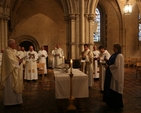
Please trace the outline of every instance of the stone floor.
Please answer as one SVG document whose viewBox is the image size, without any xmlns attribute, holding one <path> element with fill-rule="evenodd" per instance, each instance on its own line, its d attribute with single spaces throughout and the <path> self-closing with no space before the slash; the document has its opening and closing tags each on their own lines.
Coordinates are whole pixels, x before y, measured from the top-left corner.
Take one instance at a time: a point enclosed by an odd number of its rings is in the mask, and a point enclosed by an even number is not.
<svg viewBox="0 0 141 113">
<path fill-rule="evenodd" d="M 120 110 L 116 110 L 108 108 L 102 101 L 102 94 L 99 89 L 99 80 L 94 80 L 95 84 L 94 85 L 89 91 L 89 98 L 75 99 L 74 104 L 76 107 L 76 111 L 69 111 L 68 112 L 67 107 L 69 103 L 68 99 L 55 99 L 55 85 L 53 73 L 52 69 L 48 69 L 48 73 L 45 77 L 44 81 L 41 80 L 41 76 L 39 74 L 39 80 L 35 81 L 24 81 L 24 85 L 25 89 L 23 92 L 23 104 L 19 106 L 4 107 L 3 103 L 2 91 L 1 90 L 0 97 L 0 113 L 140 113 L 141 111 L 141 79 L 139 74 L 137 79 L 135 73 L 135 68 L 125 68 L 125 84 L 123 98 L 124 104 L 124 108 Z"/>
</svg>

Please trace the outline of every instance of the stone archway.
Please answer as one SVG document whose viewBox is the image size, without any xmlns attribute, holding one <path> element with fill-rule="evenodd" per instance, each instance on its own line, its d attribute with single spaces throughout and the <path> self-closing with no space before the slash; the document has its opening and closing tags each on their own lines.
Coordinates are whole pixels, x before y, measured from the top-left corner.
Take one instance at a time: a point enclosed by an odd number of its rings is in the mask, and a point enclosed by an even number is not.
<svg viewBox="0 0 141 113">
<path fill-rule="evenodd" d="M 30 45 L 32 45 L 33 46 L 35 51 L 38 51 L 40 47 L 39 48 L 39 44 L 36 39 L 30 36 L 26 35 L 23 35 L 15 38 L 17 45 L 20 45 L 26 48 L 24 49 L 27 51 Z"/>
</svg>

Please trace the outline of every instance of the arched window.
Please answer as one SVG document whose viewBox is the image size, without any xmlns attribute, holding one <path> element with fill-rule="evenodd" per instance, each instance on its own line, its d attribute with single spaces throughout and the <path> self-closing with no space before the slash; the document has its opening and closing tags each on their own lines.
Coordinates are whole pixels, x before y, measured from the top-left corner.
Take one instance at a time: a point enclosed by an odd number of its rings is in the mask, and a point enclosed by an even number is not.
<svg viewBox="0 0 141 113">
<path fill-rule="evenodd" d="M 96 8 L 95 15 L 96 13 L 96 18 L 95 18 L 93 26 L 94 26 L 93 29 L 93 41 L 96 42 L 100 42 L 100 12 L 98 8 Z"/>
</svg>

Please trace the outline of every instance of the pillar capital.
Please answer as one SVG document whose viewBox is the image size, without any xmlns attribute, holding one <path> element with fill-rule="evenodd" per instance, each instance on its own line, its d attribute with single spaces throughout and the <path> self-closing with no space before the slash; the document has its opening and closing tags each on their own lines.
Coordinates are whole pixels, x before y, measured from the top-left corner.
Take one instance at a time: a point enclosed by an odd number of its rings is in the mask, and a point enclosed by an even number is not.
<svg viewBox="0 0 141 113">
<path fill-rule="evenodd" d="M 88 14 L 88 18 L 89 22 L 90 20 L 94 20 L 95 16 L 94 14 Z"/>
</svg>

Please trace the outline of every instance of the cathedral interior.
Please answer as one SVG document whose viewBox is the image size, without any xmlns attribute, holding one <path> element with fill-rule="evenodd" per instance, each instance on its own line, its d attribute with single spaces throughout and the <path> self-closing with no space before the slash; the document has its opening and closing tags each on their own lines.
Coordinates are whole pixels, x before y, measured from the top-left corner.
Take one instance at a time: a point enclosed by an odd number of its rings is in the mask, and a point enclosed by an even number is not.
<svg viewBox="0 0 141 113">
<path fill-rule="evenodd" d="M 7 45 L 8 39 L 15 39 L 17 45 L 24 46 L 26 51 L 28 50 L 30 45 L 34 46 L 35 52 L 39 50 L 41 46 L 45 47 L 48 53 L 48 60 L 47 64 L 49 73 L 45 77 L 45 81 L 42 81 L 40 77 L 38 81 L 24 81 L 25 90 L 23 92 L 23 99 L 24 103 L 20 106 L 16 106 L 5 108 L 3 104 L 2 97 L 2 92 L 0 92 L 0 113 L 65 113 L 70 111 L 67 111 L 68 100 L 66 99 L 59 100 L 55 99 L 55 86 L 53 72 L 51 68 L 52 62 L 52 57 L 51 52 L 56 44 L 56 43 L 60 43 L 61 47 L 64 51 L 66 60 L 72 59 L 77 61 L 80 57 L 80 54 L 83 50 L 83 46 L 87 43 L 90 47 L 91 51 L 94 44 L 97 46 L 104 45 L 108 51 L 112 54 L 113 52 L 113 44 L 120 44 L 122 47 L 122 52 L 125 58 L 141 58 L 141 20 L 140 16 L 141 12 L 141 0 L 0 0 L 0 50 L 4 49 Z M 71 112 L 80 113 L 137 113 L 141 112 L 141 77 L 139 74 L 136 78 L 136 72 L 134 67 L 125 67 L 125 87 L 123 96 L 124 100 L 124 109 L 119 111 L 107 108 L 105 104 L 102 101 L 102 95 L 98 88 L 99 81 L 95 79 L 95 83 L 92 89 L 89 90 L 89 98 L 75 99 L 75 105 L 77 110 Z M 126 13 L 124 8 L 126 4 L 131 5 L 132 10 Z"/>
</svg>

